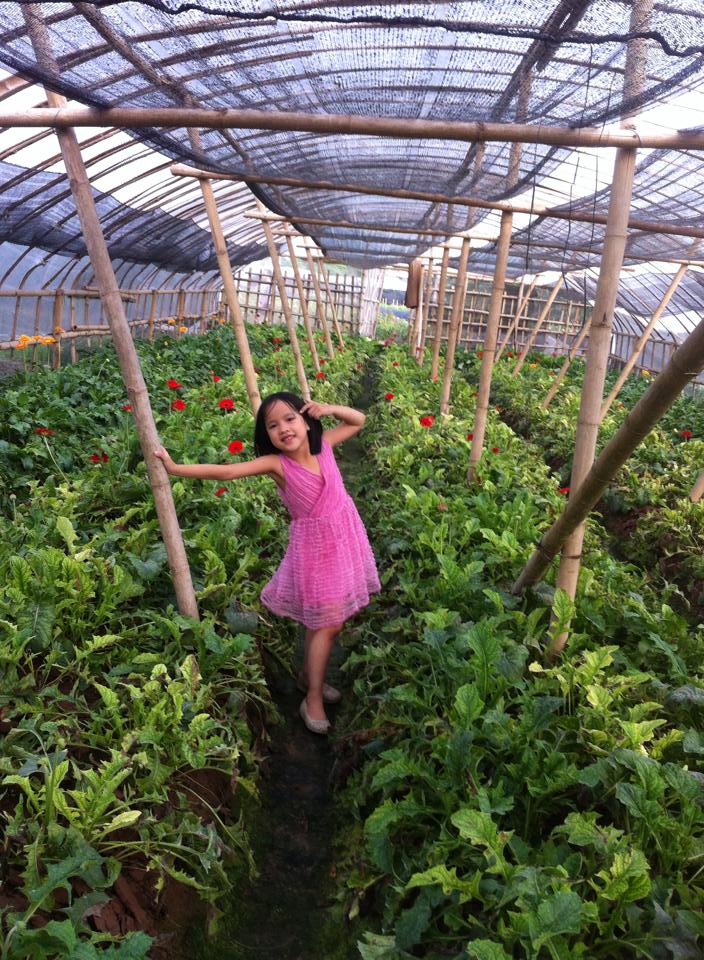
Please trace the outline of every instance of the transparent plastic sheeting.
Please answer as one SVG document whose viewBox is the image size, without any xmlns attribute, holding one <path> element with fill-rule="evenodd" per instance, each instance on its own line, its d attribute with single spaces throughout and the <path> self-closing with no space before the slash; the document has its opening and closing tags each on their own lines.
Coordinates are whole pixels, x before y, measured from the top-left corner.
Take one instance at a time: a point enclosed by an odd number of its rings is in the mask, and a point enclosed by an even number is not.
<svg viewBox="0 0 704 960">
<path fill-rule="evenodd" d="M 460 3 L 370 3 L 346 4 L 154 0 L 148 3 L 44 3 L 34 39 L 46 31 L 37 53 L 28 29 L 28 4 L 0 3 L 0 62 L 81 102 L 97 106 L 247 108 L 419 119 L 521 122 L 568 126 L 596 125 L 684 91 L 701 78 L 704 48 L 704 10 L 699 0 L 679 0 L 676 7 L 657 3 L 646 32 L 648 53 L 644 82 L 636 97 L 623 103 L 623 78 L 632 4 L 615 0 L 528 2 L 524 0 L 489 0 Z M 483 154 L 474 144 L 255 130 L 202 131 L 202 151 L 193 153 L 187 131 L 149 129 L 133 134 L 169 156 L 218 171 L 251 173 L 496 198 L 517 194 L 556 167 L 568 154 L 563 148 L 487 144 Z M 471 210 L 385 198 L 363 200 L 340 193 L 265 186 L 257 188 L 268 206 L 292 218 L 307 216 L 368 222 L 418 228 L 449 226 L 454 233 L 471 225 Z M 427 237 L 368 234 L 366 230 L 317 229 L 303 225 L 329 255 L 364 267 L 410 259 L 429 245 Z M 655 204 L 647 215 L 659 218 Z"/>
</svg>

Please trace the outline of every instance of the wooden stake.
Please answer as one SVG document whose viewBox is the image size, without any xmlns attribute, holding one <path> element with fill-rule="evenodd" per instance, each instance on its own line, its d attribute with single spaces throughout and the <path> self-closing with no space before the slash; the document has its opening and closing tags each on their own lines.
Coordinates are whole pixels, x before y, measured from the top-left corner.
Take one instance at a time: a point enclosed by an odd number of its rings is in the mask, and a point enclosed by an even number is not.
<svg viewBox="0 0 704 960">
<path fill-rule="evenodd" d="M 512 372 L 512 377 L 515 377 L 520 371 L 525 362 L 527 356 L 539 332 L 549 313 L 555 299 L 564 282 L 564 278 L 561 276 L 553 288 L 540 314 L 516 363 Z"/>
<path fill-rule="evenodd" d="M 61 365 L 61 335 L 64 306 L 64 295 L 63 290 L 59 289 L 55 291 L 53 311 L 53 319 L 52 323 L 53 329 L 53 335 L 57 342 L 53 345 L 54 369 L 60 369 Z"/>
<path fill-rule="evenodd" d="M 62 129 L 56 133 L 82 228 L 86 246 L 111 331 L 116 353 L 130 402 L 133 408 L 136 426 L 150 481 L 173 580 L 179 612 L 198 619 L 198 610 L 182 537 L 175 510 L 169 478 L 160 460 L 154 455 L 154 451 L 161 445 L 154 421 L 148 395 L 96 209 L 92 192 L 75 133 L 72 129 Z M 27 4 L 23 11 L 38 61 L 53 74 L 59 75 L 39 4 Z M 66 102 L 63 97 L 47 90 L 47 101 L 53 108 L 62 109 Z"/>
<path fill-rule="evenodd" d="M 525 294 L 519 300 L 516 312 L 510 323 L 505 336 L 495 357 L 495 362 L 498 362 L 512 335 L 517 328 L 518 324 L 522 318 L 530 302 L 530 296 L 536 284 L 536 278 L 534 278 Z"/>
<path fill-rule="evenodd" d="M 322 329 L 329 358 L 334 360 L 334 351 L 330 335 L 326 314 L 322 300 L 321 292 L 318 277 L 316 272 L 310 247 L 306 244 L 305 246 L 309 271 L 314 287 L 316 303 L 316 313 L 319 322 Z"/>
<path fill-rule="evenodd" d="M 573 531 L 579 528 L 591 510 L 601 497 L 609 483 L 623 466 L 640 442 L 667 411 L 683 390 L 704 368 L 704 320 L 675 352 L 667 365 L 628 414 L 619 429 L 611 438 L 578 487 L 574 489 L 564 510 L 544 536 L 512 587 L 512 593 L 519 594 L 528 586 L 539 580 Z"/>
<path fill-rule="evenodd" d="M 424 306 L 422 314 L 421 325 L 419 349 L 417 358 L 418 364 L 422 366 L 425 354 L 427 333 L 430 311 L 434 277 L 434 262 L 431 257 L 428 262 L 426 284 L 424 295 Z"/>
<path fill-rule="evenodd" d="M 307 341 L 312 358 L 314 367 L 316 373 L 320 372 L 320 365 L 314 335 L 308 310 L 307 299 L 291 234 L 287 232 L 286 237 L 289 254 L 291 261 L 301 306 L 301 311 L 306 332 Z"/>
<path fill-rule="evenodd" d="M 277 285 L 294 358 L 299 386 L 303 397 L 306 402 L 310 401 L 310 390 L 308 385 L 297 335 L 296 326 L 292 312 L 284 278 L 281 269 L 278 251 L 269 224 L 266 220 L 261 220 L 262 226 L 272 263 L 274 275 Z"/>
<path fill-rule="evenodd" d="M 601 407 L 600 416 L 602 420 L 610 408 L 639 357 L 655 326 L 681 281 L 687 269 L 687 264 L 682 264 L 673 278 L 661 301 L 635 344 L 632 352 L 611 391 Z"/>
<path fill-rule="evenodd" d="M 541 405 L 542 409 L 547 409 L 547 408 L 556 394 L 571 364 L 576 356 L 581 345 L 590 330 L 592 319 L 592 314 L 590 314 L 572 345 L 568 354 L 564 362 L 551 387 Z"/>
<path fill-rule="evenodd" d="M 326 292 L 327 300 L 330 306 L 332 314 L 333 326 L 335 330 L 340 349 L 344 349 L 344 342 L 341 329 L 338 318 L 336 305 L 332 295 L 328 274 L 322 259 L 318 260 L 320 276 L 322 276 Z"/>
<path fill-rule="evenodd" d="M 444 247 L 439 284 L 436 313 L 436 327 L 433 347 L 430 378 L 434 382 L 438 377 L 439 357 L 443 330 L 445 311 L 445 298 L 450 250 L 448 246 Z"/>
<path fill-rule="evenodd" d="M 483 450 L 489 403 L 495 351 L 505 285 L 505 281 L 512 227 L 512 214 L 504 212 L 501 217 L 500 231 L 497 247 L 494 279 L 484 341 L 474 425 L 467 476 L 467 483 L 472 484 Z"/>
<path fill-rule="evenodd" d="M 449 414 L 450 404 L 449 405 L 455 351 L 458 337 L 459 328 L 463 313 L 467 278 L 467 265 L 470 249 L 470 240 L 465 238 L 462 242 L 453 296 L 445 359 L 440 405 L 441 414 L 445 415 Z"/>
<path fill-rule="evenodd" d="M 213 239 L 214 247 L 223 284 L 225 296 L 237 342 L 240 355 L 240 362 L 252 411 L 255 416 L 261 403 L 255 371 L 243 318 L 224 236 L 211 183 L 203 178 L 201 184 L 202 193 Z"/>
</svg>

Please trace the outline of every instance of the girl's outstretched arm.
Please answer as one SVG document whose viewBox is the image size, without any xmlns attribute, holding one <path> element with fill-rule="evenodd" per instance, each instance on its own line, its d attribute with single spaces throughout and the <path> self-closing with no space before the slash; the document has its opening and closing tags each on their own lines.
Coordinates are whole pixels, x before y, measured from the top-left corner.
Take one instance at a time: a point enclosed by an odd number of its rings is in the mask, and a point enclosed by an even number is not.
<svg viewBox="0 0 704 960">
<path fill-rule="evenodd" d="M 229 480 L 258 475 L 271 475 L 274 479 L 283 477 L 278 455 L 267 455 L 247 462 L 228 464 L 181 464 L 174 462 L 164 447 L 154 450 L 155 456 L 162 461 L 167 472 L 171 475 L 200 479 Z"/>
<path fill-rule="evenodd" d="M 332 416 L 344 422 L 340 425 L 324 431 L 323 437 L 332 448 L 355 435 L 360 431 L 366 419 L 365 414 L 360 411 L 350 407 L 312 402 L 307 402 L 301 409 L 301 413 L 305 412 L 316 419 L 325 416 Z"/>
</svg>

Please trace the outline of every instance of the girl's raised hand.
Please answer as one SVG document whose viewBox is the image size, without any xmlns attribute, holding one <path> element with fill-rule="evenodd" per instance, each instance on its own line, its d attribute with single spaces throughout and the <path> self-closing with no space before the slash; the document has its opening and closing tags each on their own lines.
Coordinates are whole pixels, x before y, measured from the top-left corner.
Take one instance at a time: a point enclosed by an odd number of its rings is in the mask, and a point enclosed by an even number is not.
<svg viewBox="0 0 704 960">
<path fill-rule="evenodd" d="M 168 472 L 170 466 L 173 462 L 172 458 L 164 447 L 160 447 L 154 451 L 154 455 L 161 460 L 164 464 L 164 465 Z"/>
<path fill-rule="evenodd" d="M 312 418 L 319 419 L 323 416 L 333 415 L 332 412 L 332 405 L 310 401 L 304 404 L 300 411 L 301 414 L 308 413 Z"/>
</svg>

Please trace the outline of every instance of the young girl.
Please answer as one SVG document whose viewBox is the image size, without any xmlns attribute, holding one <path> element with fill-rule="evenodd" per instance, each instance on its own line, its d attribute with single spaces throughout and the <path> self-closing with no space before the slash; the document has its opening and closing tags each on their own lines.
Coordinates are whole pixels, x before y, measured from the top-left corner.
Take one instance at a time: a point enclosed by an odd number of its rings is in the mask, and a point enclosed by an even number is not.
<svg viewBox="0 0 704 960">
<path fill-rule="evenodd" d="M 261 595 L 262 602 L 275 614 L 292 618 L 306 627 L 303 669 L 297 683 L 306 694 L 299 711 L 308 730 L 325 735 L 330 727 L 322 702 L 337 703 L 342 694 L 324 682 L 333 642 L 350 616 L 369 603 L 370 594 L 381 590 L 376 565 L 363 524 L 352 499 L 347 493 L 331 448 L 360 432 L 366 415 L 349 407 L 308 402 L 289 392 L 278 392 L 264 399 L 257 413 L 254 435 L 256 459 L 242 464 L 175 464 L 165 449 L 155 451 L 170 474 L 203 479 L 223 480 L 265 474 L 275 481 L 280 496 L 291 515 L 288 546 L 283 561 Z M 319 418 L 330 415 L 343 422 L 323 432 Z"/>
</svg>

